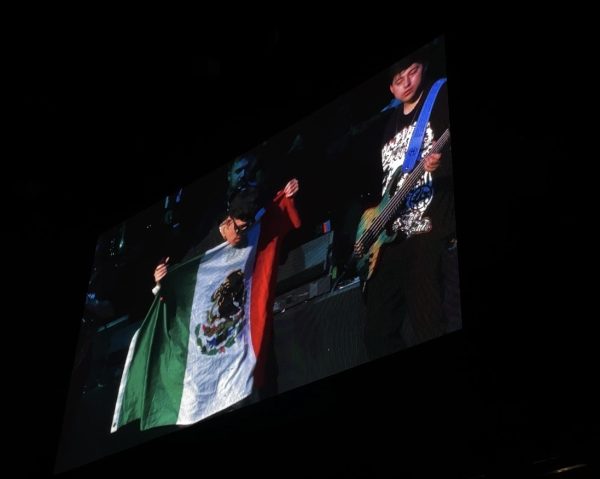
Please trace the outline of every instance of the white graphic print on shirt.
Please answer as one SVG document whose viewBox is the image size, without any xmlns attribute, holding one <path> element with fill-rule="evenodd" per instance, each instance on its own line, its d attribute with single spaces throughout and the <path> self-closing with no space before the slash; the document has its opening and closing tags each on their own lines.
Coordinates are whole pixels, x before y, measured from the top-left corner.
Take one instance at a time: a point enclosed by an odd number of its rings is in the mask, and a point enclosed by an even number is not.
<svg viewBox="0 0 600 479">
<path fill-rule="evenodd" d="M 431 227 L 430 219 L 422 215 L 431 202 L 434 194 L 431 173 L 425 172 L 416 185 L 407 195 L 400 210 L 399 217 L 393 222 L 392 229 L 396 232 L 400 231 L 409 236 L 413 234 L 430 231 Z M 410 139 L 415 128 L 416 123 L 401 130 L 386 143 L 382 149 L 383 182 L 382 195 L 386 190 L 396 169 L 401 167 L 404 162 Z M 433 145 L 433 132 L 429 123 L 425 129 L 421 158 L 426 157 Z M 399 189 L 408 174 L 402 174 L 394 187 L 391 191 L 395 192 Z"/>
</svg>

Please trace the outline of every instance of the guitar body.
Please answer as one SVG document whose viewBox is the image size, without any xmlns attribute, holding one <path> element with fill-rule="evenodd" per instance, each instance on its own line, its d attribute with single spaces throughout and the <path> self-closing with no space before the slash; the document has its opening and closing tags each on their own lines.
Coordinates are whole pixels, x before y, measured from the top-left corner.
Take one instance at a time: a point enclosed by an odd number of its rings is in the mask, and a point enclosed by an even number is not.
<svg viewBox="0 0 600 479">
<path fill-rule="evenodd" d="M 377 265 L 380 253 L 380 248 L 386 243 L 393 241 L 397 236 L 396 232 L 390 235 L 385 227 L 368 248 L 362 255 L 356 257 L 356 266 L 358 274 L 363 282 L 370 279 Z M 381 213 L 389 201 L 389 196 L 385 195 L 381 202 L 376 206 L 365 210 L 359 222 L 356 238 L 357 245 L 360 239 L 363 235 L 381 215 Z"/>
</svg>

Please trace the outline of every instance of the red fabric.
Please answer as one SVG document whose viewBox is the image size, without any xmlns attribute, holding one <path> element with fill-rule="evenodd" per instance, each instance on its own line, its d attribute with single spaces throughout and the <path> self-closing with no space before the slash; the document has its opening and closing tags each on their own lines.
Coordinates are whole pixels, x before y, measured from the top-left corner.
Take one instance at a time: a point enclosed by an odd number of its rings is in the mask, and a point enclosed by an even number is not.
<svg viewBox="0 0 600 479">
<path fill-rule="evenodd" d="M 267 208 L 261 220 L 261 230 L 256 255 L 251 288 L 251 331 L 253 347 L 257 360 L 254 376 L 255 387 L 259 388 L 264 384 L 265 376 L 266 350 L 265 344 L 271 340 L 272 332 L 273 309 L 277 276 L 279 251 L 281 242 L 287 233 L 300 227 L 301 221 L 292 198 L 287 198 L 284 193 L 280 190 Z"/>
</svg>

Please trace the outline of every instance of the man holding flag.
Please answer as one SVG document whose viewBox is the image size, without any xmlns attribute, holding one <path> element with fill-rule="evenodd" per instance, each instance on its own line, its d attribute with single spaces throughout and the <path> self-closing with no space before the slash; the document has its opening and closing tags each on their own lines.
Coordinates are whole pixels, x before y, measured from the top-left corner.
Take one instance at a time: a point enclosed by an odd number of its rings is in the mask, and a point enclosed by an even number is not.
<svg viewBox="0 0 600 479">
<path fill-rule="evenodd" d="M 238 193 L 231 202 L 227 216 L 218 229 L 222 243 L 194 258 L 169 268 L 168 279 L 166 261 L 157 268 L 155 275 L 159 289 L 144 322 L 132 338 L 121 381 L 111 428 L 111 432 L 139 418 L 142 431 L 156 426 L 192 424 L 233 405 L 250 396 L 253 390 L 264 385 L 267 344 L 271 339 L 272 317 L 279 249 L 284 235 L 301 224 L 293 199 L 299 189 L 298 180 L 292 179 L 273 199 L 260 217 L 256 218 L 256 192 L 250 188 Z"/>
</svg>

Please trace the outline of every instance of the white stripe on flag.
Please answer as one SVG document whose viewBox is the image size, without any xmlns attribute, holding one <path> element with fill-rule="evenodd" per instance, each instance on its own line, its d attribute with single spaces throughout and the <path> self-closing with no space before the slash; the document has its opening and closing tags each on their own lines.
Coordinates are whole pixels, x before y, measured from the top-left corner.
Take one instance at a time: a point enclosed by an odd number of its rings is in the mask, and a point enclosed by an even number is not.
<svg viewBox="0 0 600 479">
<path fill-rule="evenodd" d="M 140 330 L 138 329 L 132 338 L 125 363 L 124 368 L 123 374 L 121 380 L 111 428 L 111 433 L 115 432 L 118 428 L 121 410 L 128 377 L 129 370 L 135 349 L 138 336 Z"/>
<path fill-rule="evenodd" d="M 181 401 L 177 423 L 181 425 L 191 424 L 222 410 L 251 395 L 253 384 L 253 374 L 256 363 L 256 358 L 252 345 L 250 322 L 250 304 L 252 276 L 257 243 L 260 233 L 260 224 L 256 223 L 248 232 L 247 237 L 248 244 L 244 247 L 235 247 L 225 244 L 212 250 L 199 265 L 189 328 L 188 353 Z M 202 325 L 207 325 L 206 317 L 215 304 L 211 297 L 231 272 L 242 271 L 245 294 L 243 318 L 240 322 L 240 331 L 234 334 L 235 342 L 227 347 L 221 347 L 213 356 L 201 351 L 200 343 L 207 344 L 210 339 L 202 333 Z M 200 332 L 196 334 L 199 326 Z"/>
</svg>

